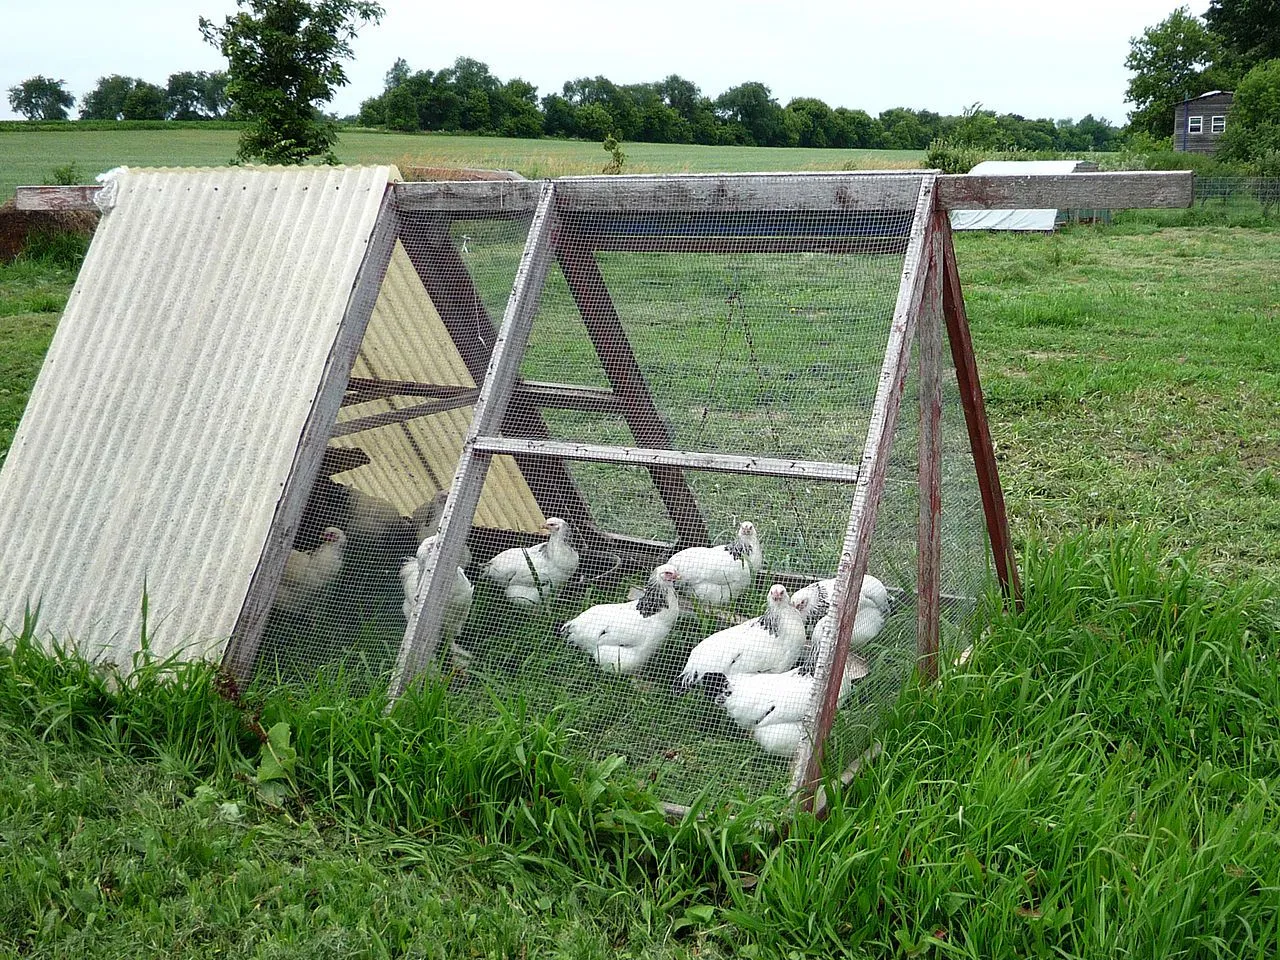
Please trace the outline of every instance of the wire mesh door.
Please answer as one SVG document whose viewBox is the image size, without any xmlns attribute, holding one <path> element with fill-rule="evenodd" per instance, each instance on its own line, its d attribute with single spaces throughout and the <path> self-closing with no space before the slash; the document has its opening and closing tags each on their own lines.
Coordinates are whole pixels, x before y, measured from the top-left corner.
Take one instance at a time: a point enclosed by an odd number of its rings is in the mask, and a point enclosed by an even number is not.
<svg viewBox="0 0 1280 960">
<path fill-rule="evenodd" d="M 386 681 L 399 650 L 407 615 L 406 590 L 411 598 L 417 582 L 417 551 L 433 530 L 455 472 L 504 309 L 527 236 L 538 187 L 528 183 L 416 184 L 417 194 L 398 197 L 394 224 L 396 241 L 325 449 L 320 472 L 310 490 L 286 568 L 256 653 L 256 675 L 276 680 L 307 680 L 320 671 L 336 671 L 362 686 Z M 475 516 L 475 536 L 483 538 L 485 530 L 533 535 L 545 520 L 529 482 L 511 458 L 495 458 Z"/>
<path fill-rule="evenodd" d="M 688 800 L 710 787 L 717 793 L 756 793 L 793 784 L 796 760 L 811 748 L 815 705 L 828 685 L 844 706 L 835 755 L 856 749 L 915 661 L 915 549 L 919 511 L 915 438 L 908 432 L 897 438 L 877 503 L 881 516 L 842 671 L 831 670 L 832 593 L 874 417 L 883 415 L 885 361 L 912 242 L 921 243 L 923 174 L 571 179 L 545 185 L 438 536 L 424 547 L 393 691 L 438 659 L 460 689 L 481 688 L 559 716 L 587 753 L 618 752 L 670 799 Z M 503 456 L 516 457 L 546 519 L 542 535 L 476 536 L 469 521 L 483 483 Z M 950 528 L 947 536 L 982 538 L 982 529 Z M 982 552 L 966 545 L 955 557 L 966 564 Z M 470 694 L 459 701 L 477 709 L 490 699 Z"/>
</svg>

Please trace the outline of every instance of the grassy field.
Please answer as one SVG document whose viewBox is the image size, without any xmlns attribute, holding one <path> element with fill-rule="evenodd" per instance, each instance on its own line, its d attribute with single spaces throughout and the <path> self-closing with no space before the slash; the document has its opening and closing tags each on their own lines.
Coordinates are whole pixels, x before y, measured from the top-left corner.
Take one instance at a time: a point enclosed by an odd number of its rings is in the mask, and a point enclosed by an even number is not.
<svg viewBox="0 0 1280 960">
<path fill-rule="evenodd" d="M 93 175 L 118 165 L 143 166 L 219 165 L 234 157 L 238 131 L 225 129 L 209 130 L 185 128 L 176 130 L 81 131 L 0 129 L 0 201 L 8 197 L 16 185 L 48 183 L 55 169 L 74 163 L 81 182 L 91 182 Z M 439 166 L 472 166 L 516 170 L 530 177 L 599 173 L 609 157 L 597 143 L 420 134 L 401 134 L 354 130 L 343 132 L 336 152 L 343 162 Z M 732 147 L 625 143 L 626 172 L 694 172 L 874 168 L 918 166 L 923 154 L 915 151 Z"/>
<path fill-rule="evenodd" d="M 1025 614 L 988 613 L 989 628 L 973 659 L 933 689 L 908 691 L 879 734 L 885 754 L 839 798 L 825 824 L 803 821 L 782 841 L 756 828 L 786 816 L 779 800 L 669 828 L 625 765 L 583 763 L 572 750 L 572 716 L 510 712 L 478 719 L 441 690 L 425 690 L 385 717 L 378 697 L 349 698 L 333 689 L 253 691 L 243 713 L 219 697 L 205 669 L 148 670 L 123 688 L 80 663 L 57 663 L 25 646 L 0 657 L 0 876 L 0 950 L 23 956 L 126 956 L 161 951 L 189 956 L 594 956 L 1269 957 L 1280 953 L 1280 634 L 1274 597 L 1280 564 L 1280 306 L 1271 277 L 1280 254 L 1280 230 L 1166 226 L 1144 215 L 1105 229 L 1076 228 L 1051 237 L 959 236 L 958 249 L 1001 468 L 1028 589 Z M 51 259 L 0 268 L 0 448 L 6 446 L 75 271 Z"/>
</svg>

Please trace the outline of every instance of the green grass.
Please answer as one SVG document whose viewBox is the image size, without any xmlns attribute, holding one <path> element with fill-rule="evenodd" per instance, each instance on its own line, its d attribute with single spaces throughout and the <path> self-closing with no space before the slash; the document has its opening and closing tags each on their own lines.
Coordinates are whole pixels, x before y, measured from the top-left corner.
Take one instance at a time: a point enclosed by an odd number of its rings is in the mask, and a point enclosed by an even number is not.
<svg viewBox="0 0 1280 960">
<path fill-rule="evenodd" d="M 1025 614 L 987 613 L 975 657 L 933 689 L 908 689 L 877 734 L 885 753 L 841 795 L 825 824 L 801 820 L 782 841 L 756 828 L 788 820 L 779 798 L 707 810 L 708 820 L 669 828 L 654 807 L 669 783 L 637 785 L 644 767 L 581 758 L 583 716 L 615 700 L 547 708 L 537 687 L 495 711 L 478 685 L 417 692 L 386 715 L 380 697 L 334 683 L 250 691 L 240 706 L 220 698 L 208 669 L 148 667 L 127 686 L 79 662 L 54 660 L 21 643 L 0 662 L 0 955 L 121 957 L 161 951 L 192 956 L 593 956 L 1271 957 L 1280 952 L 1280 641 L 1275 589 L 1280 562 L 1280 314 L 1273 277 L 1280 239 L 1274 228 L 1167 227 L 1135 215 L 1107 229 L 1076 228 L 1049 237 L 958 236 L 958 251 L 1004 484 L 1028 586 Z M 73 276 L 51 258 L 0 268 L 0 407 L 10 436 Z M 708 286 L 663 350 L 674 356 L 726 306 Z M 665 297 L 692 285 L 651 265 L 640 275 Z M 786 344 L 769 314 L 752 316 L 761 344 Z M 753 299 L 794 301 L 788 274 Z M 550 614 L 520 636 L 549 638 Z M 623 316 L 644 325 L 644 295 Z M 671 376 L 661 388 L 677 401 L 682 378 Z M 519 675 L 529 663 L 489 664 Z"/>
<path fill-rule="evenodd" d="M 1169 548 L 1199 548 L 1207 562 L 1238 576 L 1280 574 L 1280 315 L 1273 276 L 1280 250 L 1280 231 L 1227 228 L 1163 229 L 1139 222 L 1096 232 L 1084 227 L 1051 237 L 960 237 L 958 251 L 1003 479 L 1016 530 L 1057 534 L 1132 522 L 1155 524 Z"/>
<path fill-rule="evenodd" d="M 778 799 L 670 827 L 617 763 L 585 764 L 565 752 L 561 724 L 525 716 L 518 707 L 477 722 L 457 719 L 439 689 L 418 690 L 387 715 L 379 695 L 352 699 L 333 687 L 258 692 L 240 706 L 220 697 L 209 668 L 151 665 L 124 684 L 78 661 L 53 659 L 22 641 L 0 656 L 0 870 L 0 948 L 21 956 L 125 956 L 161 952 L 193 956 L 741 956 L 1169 958 L 1274 956 L 1280 946 L 1280 759 L 1275 731 L 1280 715 L 1279 628 L 1254 589 L 1212 582 L 1191 562 L 1166 558 L 1143 536 L 1090 536 L 1025 550 L 1026 614 L 990 612 L 990 629 L 966 667 L 950 669 L 939 687 L 910 689 L 880 732 L 885 754 L 839 795 L 825 823 L 800 818 L 783 838 L 762 828 L 789 816 Z"/>
<path fill-rule="evenodd" d="M 48 183 L 54 169 L 75 162 L 83 180 L 115 166 L 185 166 L 225 164 L 234 156 L 238 131 L 187 126 L 171 130 L 47 130 L 0 129 L 0 201 L 8 197 L 16 185 Z M 335 152 L 345 163 L 394 163 L 402 166 L 468 166 L 514 169 L 530 177 L 599 173 L 608 157 L 599 144 L 579 141 L 517 139 L 345 130 Z M 689 172 L 827 169 L 918 166 L 923 152 L 677 145 L 626 143 L 627 172 Z"/>
</svg>

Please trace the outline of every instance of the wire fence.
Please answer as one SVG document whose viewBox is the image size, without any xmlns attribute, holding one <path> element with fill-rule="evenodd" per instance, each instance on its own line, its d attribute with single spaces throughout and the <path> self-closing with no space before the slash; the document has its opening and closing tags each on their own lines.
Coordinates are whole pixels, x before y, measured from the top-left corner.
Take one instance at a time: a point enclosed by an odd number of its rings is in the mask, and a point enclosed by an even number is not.
<svg viewBox="0 0 1280 960">
<path fill-rule="evenodd" d="M 1214 178 L 1197 176 L 1194 183 L 1195 203 L 1201 207 L 1213 203 L 1252 206 L 1258 207 L 1265 218 L 1280 216 L 1280 178 L 1260 178 L 1226 177 Z"/>
<path fill-rule="evenodd" d="M 840 707 L 825 754 L 840 768 L 863 750 L 915 665 L 920 403 L 914 354 L 893 441 L 849 658 L 828 677 L 817 667 L 829 642 L 832 584 L 841 556 L 868 429 L 873 418 L 922 177 L 760 177 L 728 182 L 745 197 L 742 207 L 689 178 L 616 179 L 644 196 L 615 202 L 603 184 L 556 186 L 556 206 L 510 204 L 497 213 L 422 208 L 400 214 L 399 239 L 318 479 L 259 655 L 259 673 L 301 680 L 335 668 L 376 682 L 396 671 L 437 670 L 449 678 L 449 707 L 463 720 L 517 701 L 536 716 L 556 716 L 583 754 L 627 756 L 635 775 L 675 802 L 789 789 L 795 758 L 810 737 L 818 680 L 840 686 Z M 983 513 L 954 371 L 943 364 L 941 633 L 957 643 L 990 573 Z M 518 315 L 523 269 L 541 262 L 524 331 L 498 336 L 508 292 Z M 474 415 L 502 393 L 506 414 L 464 445 Z M 679 465 L 643 459 L 644 450 L 669 451 Z M 470 477 L 480 485 L 473 512 L 465 501 Z M 457 556 L 433 565 L 462 535 Z M 439 630 L 416 628 L 429 615 Z"/>
</svg>

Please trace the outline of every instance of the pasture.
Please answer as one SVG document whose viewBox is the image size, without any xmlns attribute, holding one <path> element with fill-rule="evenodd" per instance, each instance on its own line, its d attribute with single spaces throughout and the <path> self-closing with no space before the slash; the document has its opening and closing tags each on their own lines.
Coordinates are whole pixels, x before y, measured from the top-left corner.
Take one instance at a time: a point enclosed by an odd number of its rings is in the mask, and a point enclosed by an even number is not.
<svg viewBox="0 0 1280 960">
<path fill-rule="evenodd" d="M 801 822 L 785 840 L 757 828 L 787 818 L 786 804 L 768 797 L 735 820 L 712 808 L 704 822 L 667 827 L 648 793 L 611 760 L 589 765 L 571 755 L 568 717 L 526 713 L 520 704 L 476 724 L 430 688 L 384 717 L 378 696 L 352 698 L 332 688 L 250 691 L 241 705 L 224 700 L 209 669 L 150 667 L 122 688 L 80 662 L 57 663 L 20 642 L 0 668 L 0 875 L 0 950 L 20 955 L 130 956 L 159 950 L 190 956 L 600 956 L 1265 957 L 1280 953 L 1280 674 L 1276 590 L 1280 567 L 1280 317 L 1273 276 L 1280 230 L 1168 226 L 1136 213 L 1107 228 L 1074 228 L 1053 236 L 958 236 L 957 246 L 998 457 L 1028 588 L 1025 614 L 989 612 L 990 626 L 971 660 L 934 688 L 906 691 L 879 736 L 885 753 L 837 799 L 826 823 Z M 0 269 L 0 450 L 8 444 L 75 273 L 53 254 Z M 468 155 L 471 165 L 520 166 Z"/>
<path fill-rule="evenodd" d="M 115 166 L 190 166 L 226 164 L 234 155 L 239 131 L 188 126 L 173 130 L 28 130 L 0 126 L 0 200 L 9 197 L 16 185 L 47 183 L 55 169 L 74 163 L 81 182 L 91 182 L 94 175 Z M 366 130 L 345 130 L 335 151 L 344 163 L 394 163 L 404 166 L 466 166 L 513 169 L 531 178 L 598 173 L 609 158 L 598 143 L 563 140 L 529 140 L 489 137 L 388 133 Z M 924 153 L 915 151 L 731 147 L 626 143 L 626 173 L 794 170 L 798 169 L 829 170 L 918 166 Z"/>
</svg>

